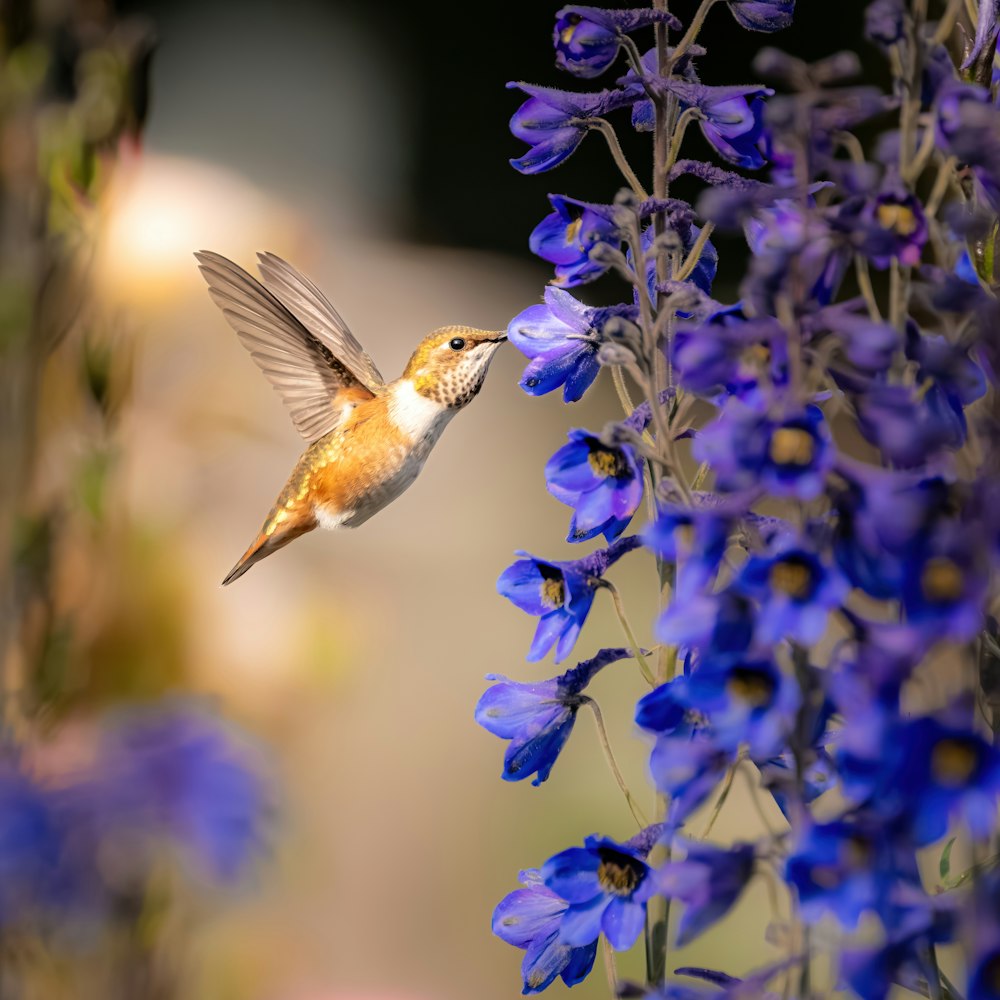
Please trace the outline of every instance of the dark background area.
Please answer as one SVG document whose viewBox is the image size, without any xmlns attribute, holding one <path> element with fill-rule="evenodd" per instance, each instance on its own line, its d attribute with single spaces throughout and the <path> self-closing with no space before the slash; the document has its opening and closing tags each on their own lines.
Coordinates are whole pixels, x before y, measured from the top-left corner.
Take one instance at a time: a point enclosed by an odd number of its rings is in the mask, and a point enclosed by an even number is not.
<svg viewBox="0 0 1000 1000">
<path fill-rule="evenodd" d="M 326 95 L 326 101 L 356 101 L 361 92 L 379 84 L 379 76 L 391 76 L 405 87 L 409 128 L 399 141 L 405 142 L 403 182 L 408 189 L 392 217 L 392 235 L 420 242 L 523 253 L 528 233 L 547 211 L 546 192 L 571 192 L 578 197 L 608 202 L 621 183 L 599 136 L 588 139 L 582 150 L 555 172 L 523 178 L 507 162 L 525 149 L 507 130 L 508 119 L 523 98 L 504 86 L 512 79 L 569 89 L 595 89 L 614 80 L 578 81 L 555 68 L 550 38 L 557 4 L 526 0 L 494 6 L 452 2 L 416 6 L 403 0 L 386 0 L 378 4 L 353 0 L 338 0 L 325 8 L 351 20 L 380 38 L 379 63 L 357 78 L 355 93 Z M 799 0 L 794 26 L 782 33 L 752 36 L 759 45 L 775 45 L 809 61 L 857 44 L 865 0 Z M 186 13 L 208 18 L 224 14 L 234 48 L 244 46 L 243 33 L 257 14 L 279 15 L 289 25 L 316 12 L 309 0 L 245 0 L 239 3 L 208 0 L 126 0 L 124 11 L 147 14 L 162 26 L 160 58 L 177 58 L 184 53 L 171 52 L 170 25 Z M 709 15 L 701 40 L 710 52 L 703 64 L 703 82 L 711 84 L 763 82 L 754 78 L 748 37 L 721 3 Z M 863 42 L 862 62 L 875 73 L 882 72 L 882 55 Z M 290 101 L 282 110 L 285 115 L 310 115 L 316 129 L 323 129 L 323 117 Z M 679 18 L 686 21 L 696 8 L 696 0 L 685 0 L 670 5 Z M 650 30 L 636 35 L 642 49 L 652 44 Z M 281 73 L 280 66 L 259 65 L 259 74 Z M 635 146 L 637 160 L 649 146 L 642 138 Z M 309 155 L 307 150 L 287 149 L 288 157 Z M 154 78 L 152 114 L 155 126 L 157 97 Z M 697 155 L 698 137 L 687 155 Z"/>
</svg>

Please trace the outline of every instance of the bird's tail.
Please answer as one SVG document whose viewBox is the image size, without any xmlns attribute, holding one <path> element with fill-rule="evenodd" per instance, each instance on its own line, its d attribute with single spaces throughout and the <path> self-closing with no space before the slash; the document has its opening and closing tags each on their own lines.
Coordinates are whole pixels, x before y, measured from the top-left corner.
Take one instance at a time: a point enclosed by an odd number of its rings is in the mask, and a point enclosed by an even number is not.
<svg viewBox="0 0 1000 1000">
<path fill-rule="evenodd" d="M 313 516 L 302 520 L 288 520 L 283 523 L 277 523 L 270 517 L 260 532 L 243 555 L 223 580 L 221 585 L 226 586 L 245 574 L 252 566 L 306 532 L 315 528 L 317 523 Z"/>
</svg>

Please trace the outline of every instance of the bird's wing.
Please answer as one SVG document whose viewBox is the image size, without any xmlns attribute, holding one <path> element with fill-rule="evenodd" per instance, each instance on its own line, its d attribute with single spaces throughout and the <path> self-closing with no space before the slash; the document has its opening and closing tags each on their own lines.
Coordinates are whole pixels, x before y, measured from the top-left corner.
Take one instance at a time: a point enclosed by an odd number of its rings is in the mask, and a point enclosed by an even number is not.
<svg viewBox="0 0 1000 1000">
<path fill-rule="evenodd" d="M 385 390 L 384 380 L 372 359 L 353 335 L 345 322 L 330 302 L 314 283 L 281 258 L 271 253 L 258 253 L 259 266 L 265 286 L 344 364 L 368 390 L 377 395 Z"/>
<path fill-rule="evenodd" d="M 334 429 L 358 402 L 372 397 L 373 393 L 321 338 L 313 333 L 280 301 L 256 279 L 230 260 L 213 252 L 203 251 L 195 254 L 212 298 L 288 408 L 297 429 L 309 443 Z"/>
</svg>

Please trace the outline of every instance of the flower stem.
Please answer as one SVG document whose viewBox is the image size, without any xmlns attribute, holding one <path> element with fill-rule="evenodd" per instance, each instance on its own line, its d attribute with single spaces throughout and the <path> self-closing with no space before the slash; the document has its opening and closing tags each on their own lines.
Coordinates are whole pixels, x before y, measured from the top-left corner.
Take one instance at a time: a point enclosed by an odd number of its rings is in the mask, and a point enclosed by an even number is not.
<svg viewBox="0 0 1000 1000">
<path fill-rule="evenodd" d="M 686 109 L 680 116 L 672 136 L 665 162 L 659 169 L 668 174 L 677 159 L 686 129 L 691 122 L 702 117 L 700 110 L 693 106 Z"/>
<path fill-rule="evenodd" d="M 611 365 L 613 383 L 620 402 L 627 417 L 631 415 L 635 408 L 624 379 L 624 376 L 620 365 Z"/>
<path fill-rule="evenodd" d="M 738 761 L 732 764 L 728 770 L 723 786 L 717 799 L 712 812 L 701 835 L 701 839 L 707 839 L 715 823 L 719 816 L 733 786 L 735 775 L 739 765 Z"/>
<path fill-rule="evenodd" d="M 671 67 L 676 64 L 694 42 L 698 35 L 710 9 L 717 0 L 702 0 L 700 5 L 686 32 L 671 54 L 670 59 Z"/>
<path fill-rule="evenodd" d="M 855 268 L 858 285 L 866 304 L 870 319 L 875 322 L 882 322 L 882 316 L 872 284 L 867 260 L 858 254 L 855 258 Z"/>
<path fill-rule="evenodd" d="M 613 950 L 610 944 L 606 938 L 602 936 L 602 950 L 607 980 L 611 996 L 613 1000 L 619 996 L 617 968 Z"/>
<path fill-rule="evenodd" d="M 655 680 L 640 646 L 636 639 L 625 612 L 621 596 L 614 584 L 607 580 L 602 579 L 599 584 L 610 592 L 612 597 L 617 615 L 628 643 L 638 663 L 644 678 L 651 686 L 655 686 Z"/>
<path fill-rule="evenodd" d="M 702 228 L 691 250 L 680 269 L 674 275 L 675 280 L 682 281 L 688 278 L 697 266 L 706 245 L 714 229 L 714 223 L 708 221 Z"/>
<path fill-rule="evenodd" d="M 644 829 L 649 824 L 641 808 L 636 801 L 629 788 L 621 772 L 611 747 L 601 711 L 596 701 L 588 696 L 581 696 L 581 703 L 588 706 L 592 710 L 599 741 L 612 774 L 628 805 L 629 809 L 640 829 Z"/>
<path fill-rule="evenodd" d="M 645 200 L 649 197 L 640 181 L 628 162 L 623 151 L 614 128 L 607 122 L 602 119 L 591 119 L 588 124 L 591 129 L 600 132 L 605 138 L 616 164 L 631 188 L 641 200 Z"/>
</svg>

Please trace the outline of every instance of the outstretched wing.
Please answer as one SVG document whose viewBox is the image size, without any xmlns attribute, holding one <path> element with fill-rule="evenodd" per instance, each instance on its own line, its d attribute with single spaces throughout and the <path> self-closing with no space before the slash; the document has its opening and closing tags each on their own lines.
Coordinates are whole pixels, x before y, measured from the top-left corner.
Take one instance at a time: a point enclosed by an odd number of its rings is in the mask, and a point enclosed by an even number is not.
<svg viewBox="0 0 1000 1000">
<path fill-rule="evenodd" d="M 366 388 L 376 395 L 384 391 L 384 380 L 373 361 L 350 331 L 347 325 L 330 302 L 314 283 L 277 255 L 270 253 L 258 253 L 260 270 L 266 287 L 345 365 Z"/>
<path fill-rule="evenodd" d="M 203 251 L 195 254 L 212 298 L 288 408 L 297 429 L 308 442 L 314 441 L 335 428 L 354 405 L 374 394 L 331 349 L 323 338 L 313 333 L 277 298 L 253 277 L 233 262 L 214 252 Z"/>
</svg>

